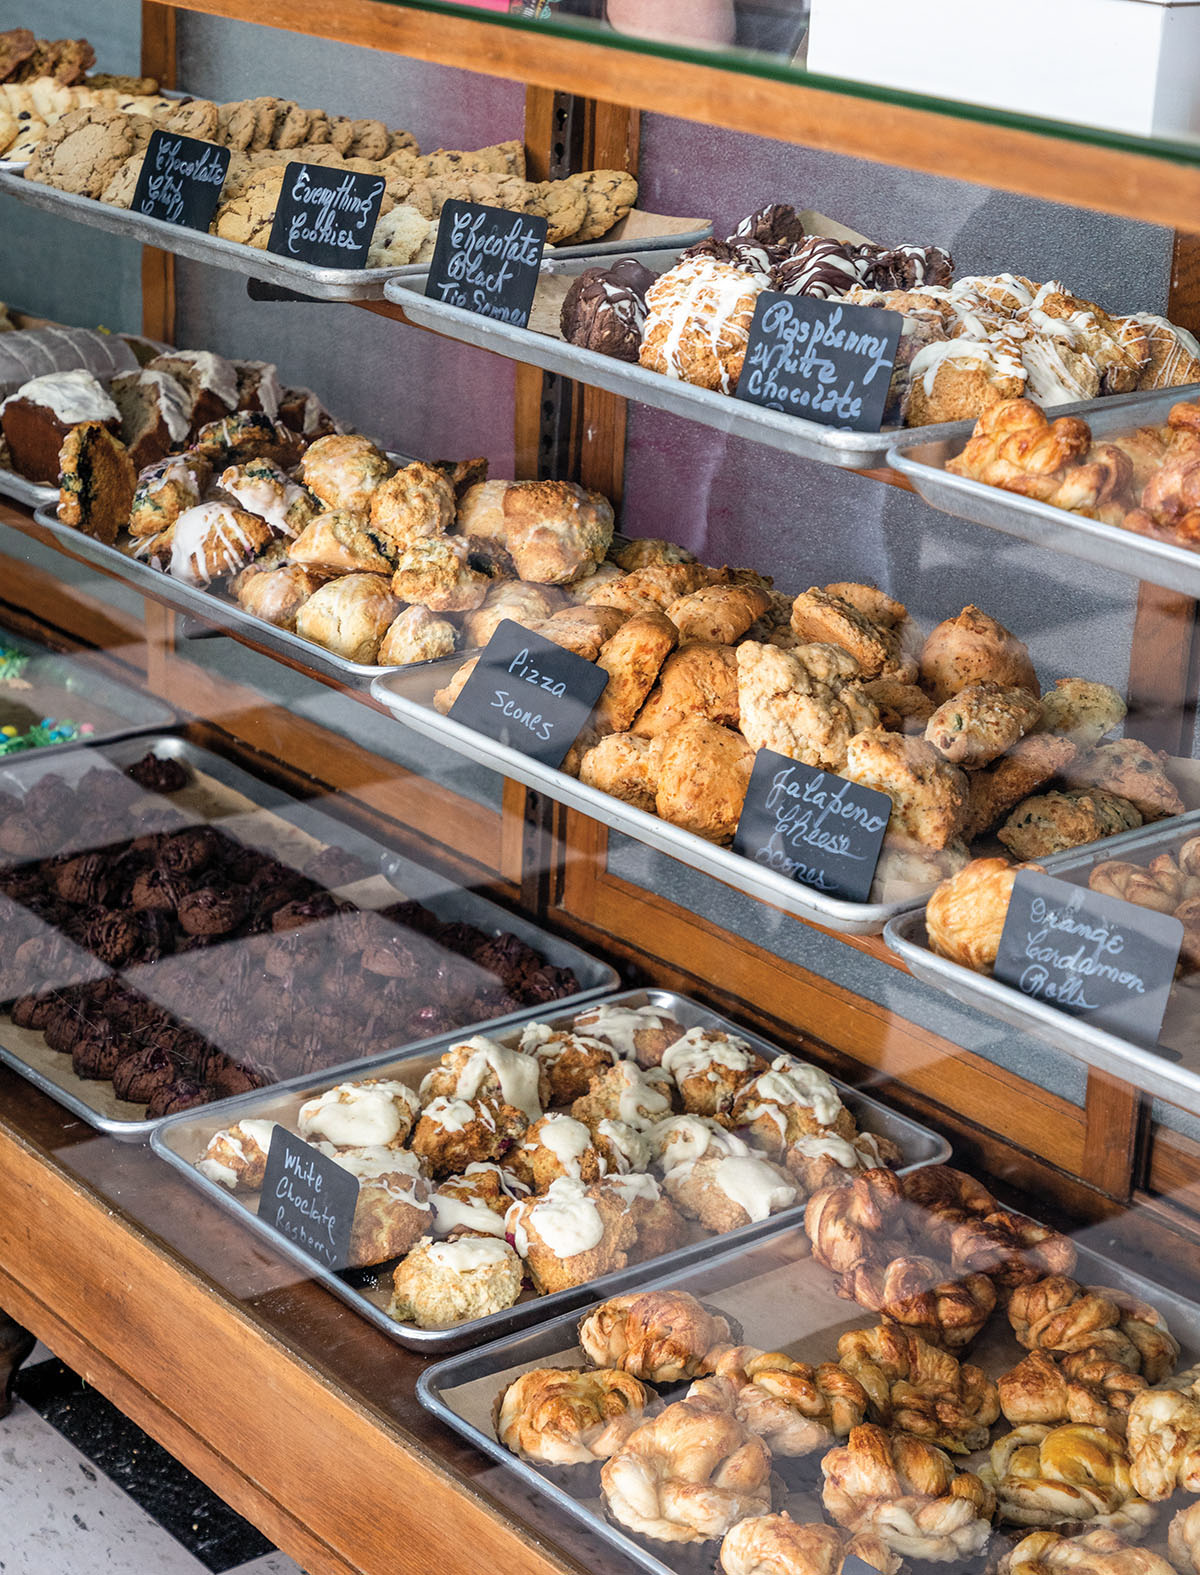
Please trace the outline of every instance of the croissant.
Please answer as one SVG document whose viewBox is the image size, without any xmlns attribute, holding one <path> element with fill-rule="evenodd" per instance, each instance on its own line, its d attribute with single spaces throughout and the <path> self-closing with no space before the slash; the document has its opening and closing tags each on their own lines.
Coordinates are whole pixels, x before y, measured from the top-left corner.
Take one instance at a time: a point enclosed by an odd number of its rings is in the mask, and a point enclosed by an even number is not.
<svg viewBox="0 0 1200 1575">
<path fill-rule="evenodd" d="M 1146 1390 L 1135 1397 L 1129 1408 L 1127 1442 L 1131 1466 L 1131 1478 L 1136 1491 L 1149 1501 L 1162 1501 L 1178 1488 L 1194 1494 L 1200 1493 L 1200 1399 L 1170 1390 Z"/>
<path fill-rule="evenodd" d="M 651 1383 L 673 1383 L 712 1371 L 707 1355 L 713 1347 L 729 1343 L 730 1327 L 724 1319 L 708 1312 L 698 1300 L 684 1292 L 660 1291 L 614 1297 L 591 1311 L 581 1320 L 578 1332 L 579 1344 L 588 1360 L 599 1368 L 616 1368 Z"/>
<path fill-rule="evenodd" d="M 1177 1513 L 1171 1521 L 1168 1532 L 1168 1550 L 1175 1569 L 1187 1575 L 1200 1575 L 1200 1499 Z"/>
<path fill-rule="evenodd" d="M 836 1274 L 845 1274 L 864 1261 L 890 1257 L 897 1246 L 894 1237 L 902 1237 L 901 1185 L 894 1173 L 885 1169 L 874 1169 L 865 1172 L 850 1183 L 821 1189 L 810 1198 L 806 1208 L 805 1227 L 812 1243 L 813 1257 Z"/>
<path fill-rule="evenodd" d="M 853 1429 L 846 1444 L 831 1449 L 822 1462 L 824 1507 L 835 1521 L 856 1533 L 874 1533 L 897 1555 L 939 1562 L 957 1561 L 980 1551 L 988 1540 L 995 1503 L 993 1492 L 974 1474 L 956 1469 L 948 1454 L 928 1443 L 902 1434 L 890 1436 L 878 1425 L 866 1425 Z"/>
<path fill-rule="evenodd" d="M 998 1381 L 1000 1405 L 1006 1420 L 1016 1425 L 1035 1423 L 1052 1425 L 1068 1421 L 1104 1427 L 1123 1435 L 1131 1400 L 1146 1389 L 1146 1380 L 1113 1361 L 1086 1350 L 1057 1360 L 1044 1350 L 1034 1350 Z"/>
<path fill-rule="evenodd" d="M 1176 855 L 1176 860 L 1180 869 L 1185 875 L 1193 877 L 1200 877 L 1200 836 L 1195 836 L 1187 839 L 1180 847 Z"/>
<path fill-rule="evenodd" d="M 1059 486 L 1043 501 L 1065 510 L 1103 517 L 1110 523 L 1120 523 L 1131 501 L 1134 473 L 1133 461 L 1118 446 L 1107 443 L 1099 443 L 1091 447 L 1081 463 L 1068 467 Z"/>
<path fill-rule="evenodd" d="M 625 1373 L 611 1370 L 538 1369 L 525 1373 L 501 1393 L 495 1406 L 496 1435 L 512 1452 L 530 1460 L 558 1466 L 586 1463 L 606 1459 L 618 1450 L 641 1421 L 652 1394 L 641 1382 Z"/>
<path fill-rule="evenodd" d="M 1153 1507 L 1135 1492 L 1122 1440 L 1106 1429 L 1071 1423 L 1054 1428 L 1032 1424 L 1017 1429 L 993 1443 L 987 1465 L 980 1470 L 981 1480 L 995 1492 L 998 1518 L 1019 1526 L 1049 1526 L 1066 1522 L 1088 1522 L 1117 1530 L 1143 1528 L 1153 1519 Z"/>
<path fill-rule="evenodd" d="M 969 1453 L 988 1444 L 990 1426 L 1001 1413 L 996 1385 L 976 1366 L 959 1362 L 955 1357 L 925 1342 L 918 1336 L 888 1325 L 880 1325 L 873 1329 L 848 1332 L 838 1340 L 839 1364 L 860 1383 L 869 1398 L 872 1421 L 926 1440 L 953 1453 Z"/>
<path fill-rule="evenodd" d="M 732 1346 L 709 1353 L 717 1377 L 728 1380 L 734 1388 L 734 1414 L 754 1433 L 764 1439 L 774 1455 L 796 1457 L 829 1447 L 865 1420 L 869 1398 L 860 1383 L 844 1366 L 829 1361 L 814 1367 L 776 1352 L 763 1352 L 748 1346 Z"/>
<path fill-rule="evenodd" d="M 785 1512 L 745 1519 L 727 1533 L 721 1546 L 720 1569 L 726 1575 L 804 1575 L 840 1575 L 846 1558 L 855 1556 L 882 1575 L 899 1575 L 902 1561 L 877 1537 L 869 1534 L 850 1536 L 840 1528 L 823 1523 L 799 1524 Z"/>
<path fill-rule="evenodd" d="M 997 1294 L 991 1279 L 979 1273 L 951 1279 L 945 1266 L 927 1257 L 901 1256 L 884 1265 L 861 1264 L 843 1278 L 838 1291 L 886 1320 L 921 1336 L 927 1343 L 953 1351 L 966 1347 L 978 1336 L 996 1304 Z"/>
<path fill-rule="evenodd" d="M 1052 1274 L 1069 1274 L 1075 1265 L 1076 1251 L 1069 1238 L 1024 1216 L 1000 1208 L 982 1217 L 965 1222 L 952 1231 L 950 1241 L 952 1266 L 957 1271 L 986 1273 L 1001 1287 L 1010 1287 Z"/>
<path fill-rule="evenodd" d="M 696 1543 L 720 1537 L 745 1517 L 765 1514 L 771 1509 L 771 1456 L 766 1446 L 709 1393 L 678 1401 L 638 1427 L 602 1468 L 601 1485 L 610 1515 L 622 1525 L 648 1538 L 673 1543 Z"/>
<path fill-rule="evenodd" d="M 1065 1536 L 1055 1531 L 1034 1531 L 1024 1537 L 997 1565 L 997 1575 L 1054 1575 L 1060 1571 L 1070 1571 L 1077 1575 L 1174 1575 L 1171 1566 L 1157 1554 L 1146 1548 L 1132 1546 L 1115 1532 L 1101 1527 L 1076 1536 Z"/>
</svg>

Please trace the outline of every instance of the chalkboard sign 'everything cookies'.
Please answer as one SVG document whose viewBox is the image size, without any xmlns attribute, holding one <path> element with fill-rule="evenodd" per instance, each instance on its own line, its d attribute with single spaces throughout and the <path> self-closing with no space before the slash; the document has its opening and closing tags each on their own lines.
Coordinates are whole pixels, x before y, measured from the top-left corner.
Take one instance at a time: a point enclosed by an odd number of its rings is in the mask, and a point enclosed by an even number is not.
<svg viewBox="0 0 1200 1575">
<path fill-rule="evenodd" d="M 892 806 L 888 796 L 766 749 L 758 750 L 735 837 L 733 851 L 807 886 L 845 900 L 861 902 L 868 898 Z"/>
<path fill-rule="evenodd" d="M 156 130 L 151 136 L 138 178 L 131 205 L 132 211 L 202 231 L 207 231 L 217 207 L 231 157 L 230 150 L 201 140 Z"/>
<path fill-rule="evenodd" d="M 312 1257 L 331 1269 L 343 1269 L 349 1256 L 351 1235 L 360 1184 L 352 1173 L 277 1123 L 272 1133 L 258 1209 L 259 1216 L 282 1235 L 301 1246 Z"/>
<path fill-rule="evenodd" d="M 742 400 L 843 429 L 880 431 L 903 321 L 900 314 L 823 299 L 767 291 L 759 295 L 735 396 Z"/>
<path fill-rule="evenodd" d="M 364 268 L 386 185 L 380 175 L 294 162 L 287 165 L 267 247 L 273 253 L 325 268 Z"/>
<path fill-rule="evenodd" d="M 450 718 L 549 766 L 558 768 L 583 728 L 609 677 L 603 669 L 506 619 L 497 628 L 449 712 Z"/>
<path fill-rule="evenodd" d="M 534 299 L 548 226 L 546 218 L 453 199 L 443 206 L 425 294 L 441 302 L 524 328 L 527 324 Z"/>
<path fill-rule="evenodd" d="M 1151 1047 L 1158 1038 L 1183 936 L 1181 920 L 1076 886 L 1039 872 L 1022 870 L 1015 879 L 994 970 L 995 976 L 1026 994 L 1109 1031 Z"/>
</svg>

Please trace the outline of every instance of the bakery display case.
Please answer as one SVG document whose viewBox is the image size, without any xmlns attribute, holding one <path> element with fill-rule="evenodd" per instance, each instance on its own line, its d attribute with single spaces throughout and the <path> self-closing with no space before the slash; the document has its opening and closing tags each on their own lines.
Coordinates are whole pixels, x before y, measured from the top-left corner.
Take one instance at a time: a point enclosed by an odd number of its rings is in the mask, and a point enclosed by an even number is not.
<svg viewBox="0 0 1200 1575">
<path fill-rule="evenodd" d="M 1085 104 L 987 101 L 991 88 L 820 74 L 818 5 L 665 6 L 267 5 L 55 1 L 32 32 L 13 2 L 0 15 L 0 661 L 0 1302 L 313 1573 L 500 1567 L 545 1572 L 1098 1568 L 1184 1574 L 1199 1566 L 1200 1090 L 1193 1039 L 1197 873 L 1195 470 L 1200 353 L 1194 213 L 1200 164 L 1179 101 L 1119 130 L 1090 127 Z M 887 372 L 862 432 L 745 398 L 772 302 L 790 323 L 851 321 Z M 546 233 L 527 323 L 426 296 L 441 222 L 464 204 Z M 382 188 L 361 267 L 286 262 L 269 239 L 294 165 Z M 195 138 L 229 164 L 209 225 L 180 226 L 134 210 L 150 138 Z M 1073 986 L 1057 998 L 1013 976 L 1009 951 L 1047 876 L 1072 946 L 1026 938 Z M 1093 1015 L 1080 976 L 1126 991 Z M 1087 946 L 1127 949 L 1081 969 Z"/>
</svg>

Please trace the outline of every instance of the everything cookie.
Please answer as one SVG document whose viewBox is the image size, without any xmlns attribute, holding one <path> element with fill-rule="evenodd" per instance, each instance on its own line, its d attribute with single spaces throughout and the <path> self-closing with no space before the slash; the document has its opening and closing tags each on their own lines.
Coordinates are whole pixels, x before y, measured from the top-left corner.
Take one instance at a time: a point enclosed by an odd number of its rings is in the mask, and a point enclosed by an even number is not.
<svg viewBox="0 0 1200 1575">
<path fill-rule="evenodd" d="M 262 249 L 266 248 L 282 188 L 285 166 L 279 164 L 259 172 L 247 182 L 238 196 L 220 205 L 215 218 L 215 233 L 224 238 Z"/>
<path fill-rule="evenodd" d="M 588 204 L 586 194 L 578 187 L 567 181 L 549 181 L 531 184 L 528 211 L 548 219 L 547 242 L 555 246 L 573 238 L 588 218 Z"/>
<path fill-rule="evenodd" d="M 62 190 L 98 198 L 121 167 L 136 152 L 146 147 L 152 127 L 150 121 L 144 117 L 125 115 L 119 112 L 83 107 L 68 114 L 50 128 L 40 142 L 25 172 L 26 177 Z"/>
<path fill-rule="evenodd" d="M 346 152 L 351 156 L 376 160 L 382 159 L 388 154 L 390 146 L 390 135 L 385 125 L 380 120 L 364 119 L 354 119 L 349 122 L 353 135 Z"/>
<path fill-rule="evenodd" d="M 313 124 L 313 112 L 290 101 L 282 101 L 274 125 L 270 146 L 277 149 L 291 149 L 310 141 L 317 141 L 309 135 Z"/>
</svg>

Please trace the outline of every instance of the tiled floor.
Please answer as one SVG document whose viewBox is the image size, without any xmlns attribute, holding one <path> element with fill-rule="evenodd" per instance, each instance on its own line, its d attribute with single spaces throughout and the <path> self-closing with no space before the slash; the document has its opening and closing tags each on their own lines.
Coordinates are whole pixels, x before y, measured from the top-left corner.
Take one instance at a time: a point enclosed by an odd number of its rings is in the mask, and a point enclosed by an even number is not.
<svg viewBox="0 0 1200 1575">
<path fill-rule="evenodd" d="M 4 1575 L 228 1575 L 303 1575 L 302 1571 L 122 1414 L 39 1346 L 17 1378 L 17 1404 L 0 1426 L 0 1571 Z"/>
</svg>

